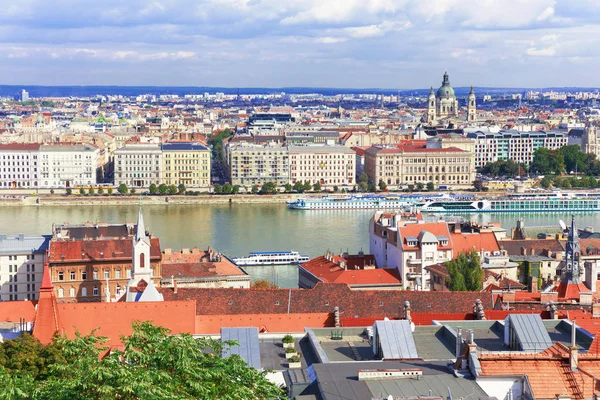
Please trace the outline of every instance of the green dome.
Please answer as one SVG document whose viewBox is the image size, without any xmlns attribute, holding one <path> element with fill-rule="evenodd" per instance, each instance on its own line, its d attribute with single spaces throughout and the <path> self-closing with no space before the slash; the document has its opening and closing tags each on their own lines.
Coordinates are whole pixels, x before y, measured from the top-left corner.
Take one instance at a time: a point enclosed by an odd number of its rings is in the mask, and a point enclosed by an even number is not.
<svg viewBox="0 0 600 400">
<path fill-rule="evenodd" d="M 439 98 L 446 98 L 455 97 L 455 93 L 454 90 L 450 84 L 449 79 L 448 73 L 446 72 L 443 77 L 443 82 L 441 87 L 437 90 L 436 97 Z"/>
</svg>

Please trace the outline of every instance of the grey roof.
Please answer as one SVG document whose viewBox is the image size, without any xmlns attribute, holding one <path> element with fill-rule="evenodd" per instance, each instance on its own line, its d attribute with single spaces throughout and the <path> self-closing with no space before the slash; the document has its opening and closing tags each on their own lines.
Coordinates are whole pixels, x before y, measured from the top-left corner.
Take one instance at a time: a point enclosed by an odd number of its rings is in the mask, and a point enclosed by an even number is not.
<svg viewBox="0 0 600 400">
<path fill-rule="evenodd" d="M 53 152 L 76 151 L 95 151 L 99 148 L 86 144 L 42 144 L 40 147 L 40 151 L 45 152 L 49 152 L 49 151 Z"/>
<path fill-rule="evenodd" d="M 417 237 L 413 236 L 405 236 L 406 241 L 409 242 L 416 242 L 418 240 Z"/>
<path fill-rule="evenodd" d="M 290 153 L 336 153 L 355 154 L 355 151 L 346 146 L 340 145 L 304 145 L 306 146 L 298 145 L 288 145 L 288 149 Z"/>
<path fill-rule="evenodd" d="M 161 147 L 163 151 L 209 151 L 209 149 L 203 145 L 199 143 L 191 142 L 175 142 L 173 143 L 162 143 Z"/>
<path fill-rule="evenodd" d="M 21 234 L 16 236 L 0 235 L 0 255 L 31 254 L 33 253 L 38 254 L 45 253 L 49 246 L 50 236 L 26 236 Z"/>
<path fill-rule="evenodd" d="M 248 365 L 250 367 L 262 369 L 260 354 L 258 335 L 258 330 L 255 326 L 248 328 L 221 328 L 221 342 L 232 340 L 236 341 L 240 346 L 232 346 L 224 350 L 222 356 L 226 358 L 234 354 L 240 355 Z"/>
<path fill-rule="evenodd" d="M 382 351 L 382 359 L 387 360 L 415 359 L 419 358 L 416 348 L 415 342 L 411 330 L 410 321 L 406 320 L 398 320 L 394 321 L 375 321 L 375 327 L 376 335 Z"/>
<path fill-rule="evenodd" d="M 553 345 L 553 343 L 547 331 L 539 314 L 511 314 L 507 317 L 510 322 L 510 327 L 514 332 L 519 343 L 521 350 L 526 351 L 542 351 Z"/>
<path fill-rule="evenodd" d="M 478 384 L 473 379 L 454 377 L 449 371 L 445 361 L 437 362 L 430 362 L 417 361 L 413 362 L 373 362 L 312 364 L 319 384 L 320 392 L 322 400 L 344 400 L 380 398 L 389 396 L 398 397 L 435 396 L 447 398 L 449 388 L 453 398 L 468 398 L 472 400 L 479 399 L 487 396 Z M 375 369 L 413 369 L 420 367 L 423 371 L 423 375 L 419 380 L 413 379 L 398 379 L 361 381 L 357 380 L 358 370 Z"/>
</svg>

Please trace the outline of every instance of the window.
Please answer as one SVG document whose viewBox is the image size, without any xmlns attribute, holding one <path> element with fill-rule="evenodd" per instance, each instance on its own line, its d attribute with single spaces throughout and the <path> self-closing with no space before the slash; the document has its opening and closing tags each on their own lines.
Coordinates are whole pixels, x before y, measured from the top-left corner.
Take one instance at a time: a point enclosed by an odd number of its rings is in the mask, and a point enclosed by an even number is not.
<svg viewBox="0 0 600 400">
<path fill-rule="evenodd" d="M 121 292 L 121 287 L 122 286 L 118 285 L 116 287 L 116 295 L 119 296 L 120 296 Z"/>
<path fill-rule="evenodd" d="M 71 271 L 70 274 L 70 280 L 74 280 L 76 279 L 75 275 L 75 271 Z"/>
<path fill-rule="evenodd" d="M 81 272 L 81 278 L 82 280 L 86 280 L 87 278 L 87 273 L 85 270 Z"/>
<path fill-rule="evenodd" d="M 32 264 L 31 267 L 31 272 L 35 272 L 35 264 Z"/>
<path fill-rule="evenodd" d="M 104 279 L 109 279 L 110 277 L 109 270 L 104 270 Z"/>
<path fill-rule="evenodd" d="M 93 294 L 94 296 L 98 296 L 99 291 L 97 286 L 94 286 L 93 290 Z"/>
<path fill-rule="evenodd" d="M 76 294 L 75 289 L 76 288 L 71 287 L 69 291 L 70 298 L 71 297 L 75 297 Z"/>
<path fill-rule="evenodd" d="M 119 269 L 118 268 L 115 272 L 115 277 L 116 279 L 120 279 L 121 277 L 121 270 Z"/>
<path fill-rule="evenodd" d="M 64 274 L 61 270 L 59 273 L 58 271 L 58 279 L 59 281 L 63 281 L 64 279 Z"/>
<path fill-rule="evenodd" d="M 96 280 L 98 279 L 98 272 L 99 271 L 95 270 L 93 272 L 93 279 Z"/>
<path fill-rule="evenodd" d="M 87 289 L 86 287 L 82 287 L 81 289 L 81 293 L 82 297 L 88 296 L 87 295 Z"/>
<path fill-rule="evenodd" d="M 58 297 L 60 298 L 64 297 L 64 290 L 63 288 L 59 288 L 58 291 Z"/>
</svg>

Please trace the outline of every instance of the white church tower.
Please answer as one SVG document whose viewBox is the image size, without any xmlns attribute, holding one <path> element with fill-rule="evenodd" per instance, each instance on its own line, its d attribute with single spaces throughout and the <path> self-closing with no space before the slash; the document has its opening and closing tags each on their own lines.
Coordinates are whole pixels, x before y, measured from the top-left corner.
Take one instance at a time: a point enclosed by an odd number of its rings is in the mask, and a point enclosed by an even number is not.
<svg viewBox="0 0 600 400">
<path fill-rule="evenodd" d="M 471 88 L 470 92 L 468 96 L 467 107 L 467 121 L 470 122 L 474 122 L 476 119 L 476 99 L 475 94 L 472 85 Z"/>
<path fill-rule="evenodd" d="M 163 297 L 156 288 L 152 279 L 153 272 L 151 267 L 150 258 L 151 243 L 150 238 L 146 233 L 141 206 L 140 206 L 135 234 L 132 239 L 132 261 L 131 278 L 127 285 L 126 302 L 149 301 L 163 301 Z"/>
</svg>

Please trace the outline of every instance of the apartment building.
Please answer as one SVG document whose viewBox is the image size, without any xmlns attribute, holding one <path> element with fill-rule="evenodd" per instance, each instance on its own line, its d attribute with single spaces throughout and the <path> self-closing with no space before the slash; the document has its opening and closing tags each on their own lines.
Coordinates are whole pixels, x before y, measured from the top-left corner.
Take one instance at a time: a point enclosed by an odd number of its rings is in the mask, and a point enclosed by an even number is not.
<svg viewBox="0 0 600 400">
<path fill-rule="evenodd" d="M 265 145 L 242 142 L 238 143 L 230 143 L 227 150 L 228 158 L 227 162 L 230 176 L 231 184 L 243 186 L 261 185 L 267 182 L 273 182 L 280 186 L 284 185 L 289 182 L 289 155 L 288 150 L 285 146 L 278 143 L 271 142 Z"/>
<path fill-rule="evenodd" d="M 40 144 L 14 144 L 0 144 L 0 189 L 33 188 L 38 188 L 38 161 Z"/>
<path fill-rule="evenodd" d="M 289 178 L 292 185 L 298 181 L 303 182 L 308 181 L 312 184 L 320 183 L 323 188 L 331 188 L 334 186 L 354 186 L 356 182 L 356 151 L 344 146 L 318 145 L 288 145 L 290 168 L 290 174 Z"/>
<path fill-rule="evenodd" d="M 38 292 L 42 280 L 43 270 L 46 259 L 46 254 L 50 238 L 47 236 L 30 236 L 20 235 L 14 236 L 0 235 L 0 301 L 23 300 L 34 300 L 38 299 Z"/>
<path fill-rule="evenodd" d="M 475 166 L 478 168 L 482 167 L 489 163 L 501 160 L 507 161 L 511 160 L 529 165 L 533 160 L 533 153 L 539 148 L 544 147 L 552 150 L 560 148 L 568 144 L 568 136 L 566 132 L 560 131 L 537 131 L 525 132 L 514 130 L 502 130 L 496 133 L 478 131 L 469 133 L 466 136 L 475 140 Z"/>
<path fill-rule="evenodd" d="M 431 143 L 425 144 L 402 144 L 394 147 L 372 146 L 365 151 L 365 170 L 370 180 L 376 184 L 382 180 L 389 188 L 398 189 L 410 185 L 425 184 L 432 182 L 436 188 L 443 186 L 453 188 L 470 187 L 475 179 L 475 154 L 456 147 L 438 147 Z"/>
<path fill-rule="evenodd" d="M 178 142 L 176 143 L 165 143 L 161 145 L 163 166 L 163 183 L 169 185 L 173 184 L 177 186 L 182 183 L 186 188 L 192 188 L 209 187 L 211 183 L 210 177 L 211 167 L 211 151 L 205 146 L 199 143 L 187 142 Z"/>
<path fill-rule="evenodd" d="M 142 188 L 147 188 L 153 183 L 157 185 L 163 183 L 163 154 L 160 143 L 130 143 L 116 150 L 114 157 L 114 184 L 117 186 L 124 184 L 129 187 Z"/>
<path fill-rule="evenodd" d="M 39 187 L 44 188 L 67 188 L 75 186 L 83 186 L 96 185 L 101 178 L 102 164 L 102 158 L 100 149 L 88 144 L 42 144 L 39 151 L 40 169 Z"/>
</svg>

